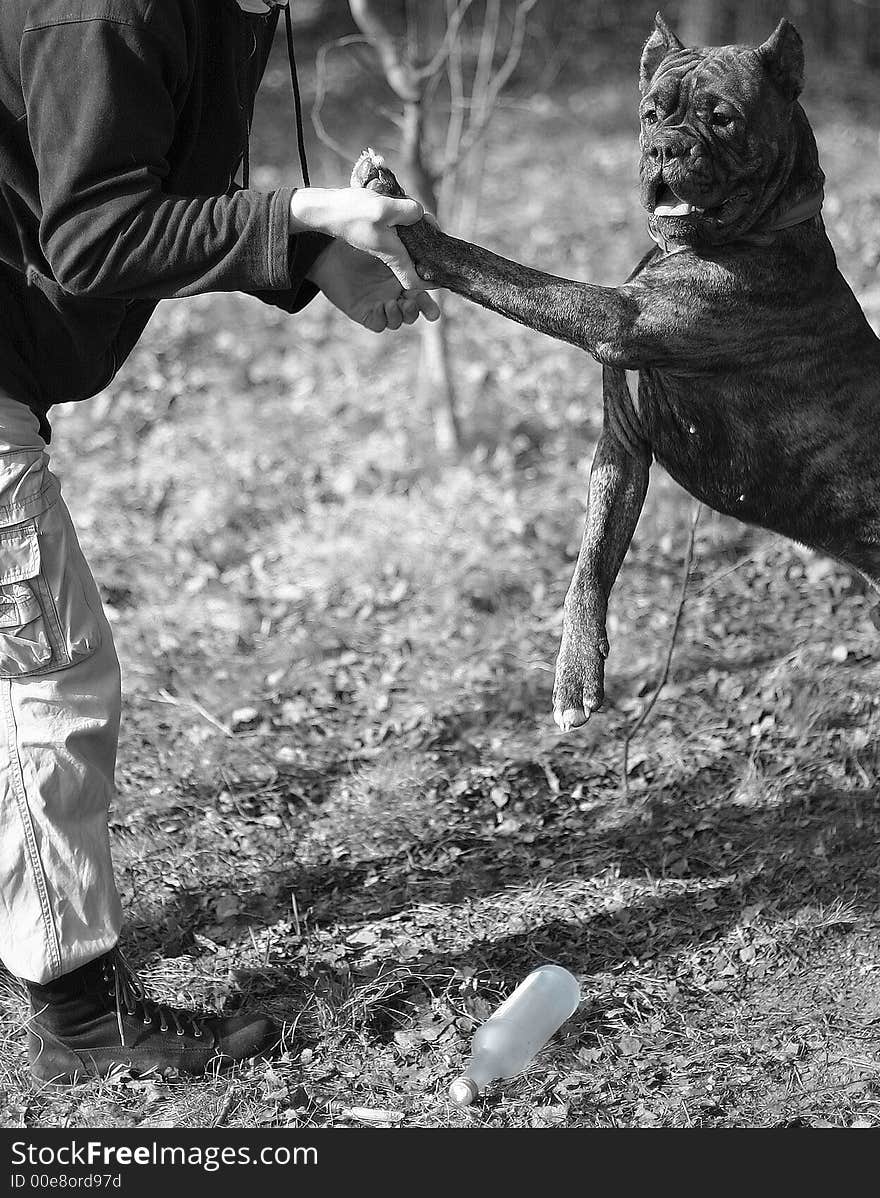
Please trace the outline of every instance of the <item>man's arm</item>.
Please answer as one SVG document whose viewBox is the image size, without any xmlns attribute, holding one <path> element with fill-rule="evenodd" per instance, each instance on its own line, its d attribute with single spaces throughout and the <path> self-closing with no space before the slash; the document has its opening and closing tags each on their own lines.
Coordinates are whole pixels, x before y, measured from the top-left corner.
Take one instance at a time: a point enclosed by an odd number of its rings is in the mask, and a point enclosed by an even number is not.
<svg viewBox="0 0 880 1198">
<path fill-rule="evenodd" d="M 304 232 L 291 238 L 291 260 L 290 264 L 291 286 L 281 290 L 251 289 L 246 293 L 271 306 L 293 315 L 300 311 L 319 294 L 320 288 L 310 279 L 310 274 L 317 260 L 334 241 L 330 236 L 316 232 Z"/>
<path fill-rule="evenodd" d="M 152 28 L 105 19 L 55 24 L 26 32 L 21 43 L 22 81 L 30 139 L 37 165 L 42 207 L 40 243 L 53 277 L 70 293 L 91 296 L 159 299 L 226 290 L 284 289 L 290 286 L 287 221 L 292 188 L 263 194 L 248 190 L 231 195 L 174 196 L 162 190 L 170 172 L 167 155 L 176 131 L 174 93 L 185 85 L 188 66 L 182 28 L 179 47 L 171 44 L 173 30 L 160 39 Z"/>
<path fill-rule="evenodd" d="M 297 189 L 283 187 L 267 194 L 247 189 L 231 194 L 178 196 L 164 190 L 170 171 L 168 154 L 176 133 L 175 95 L 185 86 L 188 68 L 184 32 L 143 22 L 75 19 L 34 28 L 24 34 L 21 51 L 23 90 L 30 138 L 37 165 L 42 209 L 40 242 L 50 273 L 69 293 L 96 297 L 177 298 L 214 291 L 295 292 L 290 305 L 296 307 L 302 283 L 323 249 L 311 241 L 312 252 L 303 253 L 296 234 L 368 237 L 364 248 L 384 258 L 397 247 L 397 258 L 390 265 L 418 285 L 408 257 L 392 227 L 422 215 L 419 204 L 340 189 L 299 189 L 311 200 L 311 224 L 295 218 L 290 207 Z"/>
</svg>

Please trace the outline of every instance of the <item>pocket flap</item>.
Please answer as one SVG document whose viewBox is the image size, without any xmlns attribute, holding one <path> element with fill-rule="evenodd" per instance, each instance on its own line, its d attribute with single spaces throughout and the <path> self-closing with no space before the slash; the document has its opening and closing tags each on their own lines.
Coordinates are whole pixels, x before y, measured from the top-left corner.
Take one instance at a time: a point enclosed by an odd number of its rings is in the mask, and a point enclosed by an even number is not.
<svg viewBox="0 0 880 1198">
<path fill-rule="evenodd" d="M 40 571 L 40 554 L 39 541 L 35 527 L 33 525 L 0 530 L 0 585 L 20 582 L 37 576 Z"/>
<path fill-rule="evenodd" d="M 22 629 L 40 616 L 42 612 L 39 602 L 27 582 L 17 582 L 9 584 L 0 584 L 0 630 L 13 629 Z"/>
</svg>

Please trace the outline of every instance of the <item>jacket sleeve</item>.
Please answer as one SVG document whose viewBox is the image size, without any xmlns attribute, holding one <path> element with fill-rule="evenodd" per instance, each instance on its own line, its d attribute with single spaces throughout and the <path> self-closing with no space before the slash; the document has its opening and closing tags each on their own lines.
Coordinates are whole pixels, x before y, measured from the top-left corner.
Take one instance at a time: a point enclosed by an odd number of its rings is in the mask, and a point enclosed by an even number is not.
<svg viewBox="0 0 880 1198">
<path fill-rule="evenodd" d="M 42 217 L 40 227 L 40 246 L 55 279 L 70 294 L 95 297 L 174 298 L 216 291 L 277 292 L 295 308 L 305 273 L 319 251 L 313 235 L 299 248 L 288 234 L 291 187 L 264 194 L 250 189 L 222 195 L 178 196 L 163 190 L 170 171 L 167 157 L 176 129 L 175 97 L 188 83 L 185 38 L 160 37 L 146 26 L 105 19 L 71 20 L 31 29 L 23 35 L 21 49 L 22 84 L 30 140 L 38 171 Z M 303 303 L 315 292 L 308 283 Z"/>
<path fill-rule="evenodd" d="M 322 251 L 330 244 L 333 238 L 323 233 L 306 231 L 290 239 L 290 251 L 289 272 L 293 282 L 291 287 L 283 290 L 250 289 L 246 293 L 271 306 L 276 307 L 288 313 L 293 314 L 301 310 L 320 292 L 319 288 L 306 277 L 309 270 Z"/>
</svg>

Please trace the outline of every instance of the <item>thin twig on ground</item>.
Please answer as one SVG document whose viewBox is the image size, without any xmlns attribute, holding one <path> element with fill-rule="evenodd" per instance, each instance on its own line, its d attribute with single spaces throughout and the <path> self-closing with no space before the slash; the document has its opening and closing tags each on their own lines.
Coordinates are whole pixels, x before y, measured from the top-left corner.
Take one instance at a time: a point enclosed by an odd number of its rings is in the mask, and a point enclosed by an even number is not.
<svg viewBox="0 0 880 1198">
<path fill-rule="evenodd" d="M 629 749 L 632 741 L 645 722 L 667 682 L 687 595 L 691 569 L 693 562 L 696 531 L 703 505 L 697 502 L 692 513 L 684 562 L 682 568 L 679 595 L 663 669 L 657 686 L 636 720 L 626 733 L 624 739 L 622 768 L 624 797 L 628 801 L 630 796 L 629 783 Z"/>
<path fill-rule="evenodd" d="M 223 1125 L 230 1112 L 237 1097 L 237 1088 L 235 1084 L 231 1084 L 227 1089 L 224 1094 L 216 1113 L 210 1123 L 211 1128 L 217 1128 Z"/>
<path fill-rule="evenodd" d="M 150 701 L 184 709 L 189 709 L 194 711 L 210 724 L 226 736 L 231 738 L 235 736 L 233 729 L 216 717 L 194 698 L 190 697 L 181 698 L 171 694 L 166 688 L 160 688 L 155 696 L 150 696 Z"/>
</svg>

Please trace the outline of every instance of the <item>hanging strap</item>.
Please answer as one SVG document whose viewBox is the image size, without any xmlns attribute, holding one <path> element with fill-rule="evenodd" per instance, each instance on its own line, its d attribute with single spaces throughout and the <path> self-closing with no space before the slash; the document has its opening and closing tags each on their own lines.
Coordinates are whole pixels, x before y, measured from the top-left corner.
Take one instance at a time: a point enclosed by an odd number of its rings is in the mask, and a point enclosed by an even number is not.
<svg viewBox="0 0 880 1198">
<path fill-rule="evenodd" d="M 262 0 L 267 6 L 265 11 L 269 11 L 269 5 L 284 7 L 288 61 L 294 101 L 298 152 L 304 186 L 309 187 L 310 181 L 306 157 L 301 100 L 295 57 L 291 11 L 293 0 L 287 0 L 287 4 L 280 0 Z M 249 146 L 251 130 L 251 122 L 248 118 L 247 127 L 247 137 L 243 151 L 242 170 L 242 184 L 245 189 L 249 187 L 250 161 Z"/>
<path fill-rule="evenodd" d="M 289 0 L 285 8 L 285 18 L 287 49 L 295 111 L 297 140 L 299 157 L 304 186 L 309 188 L 310 182 L 306 156 L 303 125 L 301 100 L 295 58 L 291 11 L 293 0 Z"/>
</svg>

